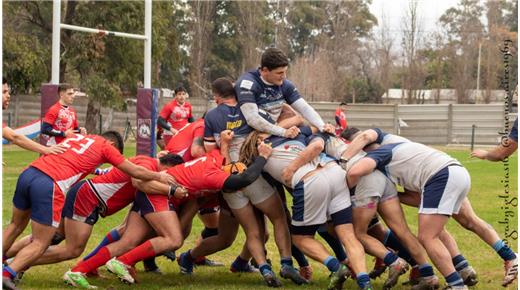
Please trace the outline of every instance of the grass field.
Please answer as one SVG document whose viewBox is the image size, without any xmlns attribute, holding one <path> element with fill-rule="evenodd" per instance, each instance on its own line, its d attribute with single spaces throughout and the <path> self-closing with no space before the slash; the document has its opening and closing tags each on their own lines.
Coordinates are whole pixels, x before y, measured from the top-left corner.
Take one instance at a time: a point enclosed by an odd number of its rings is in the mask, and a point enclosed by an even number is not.
<svg viewBox="0 0 520 290">
<path fill-rule="evenodd" d="M 181 275 L 177 264 L 170 262 L 164 258 L 158 258 L 158 264 L 166 275 L 139 273 L 139 284 L 128 286 L 122 284 L 104 269 L 99 270 L 103 278 L 89 280 L 101 289 L 178 289 L 267 289 L 259 274 L 233 274 L 228 269 L 230 264 L 239 252 L 246 238 L 241 231 L 238 238 L 231 248 L 210 257 L 225 263 L 225 267 L 215 268 L 199 267 L 191 277 Z M 472 179 L 472 188 L 469 197 L 476 212 L 496 229 L 500 236 L 504 237 L 507 223 L 510 233 L 517 230 L 518 211 L 516 207 L 506 208 L 506 200 L 499 196 L 504 193 L 503 179 L 505 174 L 503 163 L 492 163 L 469 158 L 469 149 L 442 148 L 462 163 L 470 172 Z M 503 263 L 490 247 L 479 240 L 477 236 L 464 230 L 455 222 L 449 221 L 448 230 L 454 235 L 462 252 L 479 274 L 479 284 L 472 289 L 499 289 L 503 273 Z M 18 176 L 25 166 L 36 158 L 36 154 L 27 152 L 13 146 L 3 146 L 3 153 L 3 210 L 2 215 L 4 228 L 9 221 L 12 209 L 12 198 Z M 59 264 L 35 267 L 28 271 L 19 285 L 21 289 L 64 289 L 68 288 L 62 283 L 62 274 L 74 265 L 75 261 L 66 261 Z M 122 211 L 115 215 L 98 221 L 86 250 L 92 250 L 108 230 L 120 223 L 127 212 Z M 312 284 L 304 286 L 297 286 L 287 281 L 283 283 L 285 289 L 325 289 L 328 281 L 328 272 L 325 267 L 313 261 L 314 275 Z M 517 197 L 517 154 L 509 160 L 509 191 L 511 197 Z M 187 239 L 181 251 L 190 248 L 202 228 L 200 221 L 196 218 L 191 236 Z M 268 243 L 269 257 L 273 260 L 275 271 L 279 269 L 279 258 L 272 237 Z M 417 221 L 417 209 L 405 208 L 408 222 L 415 232 Z M 344 289 L 357 289 L 355 282 L 350 280 L 345 283 Z M 376 289 L 381 289 L 384 280 L 379 279 L 372 283 Z M 509 242 L 517 252 L 517 240 L 510 237 Z M 129 146 L 127 155 L 133 154 L 136 149 Z M 409 289 L 409 286 L 398 286 L 393 289 Z M 372 267 L 372 257 L 367 258 L 369 267 Z M 509 289 L 515 289 L 519 286 L 516 281 Z M 142 265 L 138 263 L 138 270 L 142 270 Z M 507 214 L 509 222 L 505 221 Z M 513 215 L 508 211 L 512 209 Z M 513 204 L 518 204 L 516 199 Z"/>
</svg>

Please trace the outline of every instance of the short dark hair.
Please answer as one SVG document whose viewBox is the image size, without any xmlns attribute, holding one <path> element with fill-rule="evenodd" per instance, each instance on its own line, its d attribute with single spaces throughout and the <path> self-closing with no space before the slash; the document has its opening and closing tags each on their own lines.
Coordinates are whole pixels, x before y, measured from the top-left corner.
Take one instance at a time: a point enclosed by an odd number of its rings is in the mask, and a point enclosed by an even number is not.
<svg viewBox="0 0 520 290">
<path fill-rule="evenodd" d="M 71 84 L 67 83 L 60 83 L 58 89 L 58 93 L 60 93 L 74 88 Z"/>
<path fill-rule="evenodd" d="M 347 103 L 346 102 L 342 102 L 341 101 L 340 106 L 347 106 Z"/>
<path fill-rule="evenodd" d="M 211 85 L 213 94 L 218 94 L 220 97 L 225 98 L 229 98 L 236 97 L 236 94 L 233 85 L 232 81 L 226 78 L 217 78 L 217 79 L 213 81 Z"/>
<path fill-rule="evenodd" d="M 288 58 L 280 49 L 273 47 L 271 47 L 264 51 L 264 52 L 261 57 L 261 68 L 262 68 L 266 67 L 268 70 L 272 70 L 280 67 L 284 67 L 288 66 L 289 63 Z"/>
<path fill-rule="evenodd" d="M 160 164 L 162 165 L 169 166 L 173 166 L 184 163 L 184 162 L 183 158 L 179 155 L 171 153 L 169 153 L 159 158 Z"/>
<path fill-rule="evenodd" d="M 107 140 L 111 141 L 115 144 L 113 144 L 118 150 L 121 154 L 123 154 L 124 148 L 124 142 L 122 137 L 120 133 L 116 131 L 107 131 L 103 133 L 102 134 L 101 136 Z"/>
<path fill-rule="evenodd" d="M 184 86 L 182 85 L 180 85 L 176 87 L 174 91 L 175 95 L 176 95 L 181 92 L 187 92 Z"/>
<path fill-rule="evenodd" d="M 360 129 L 359 129 L 355 127 L 347 127 L 346 129 L 341 132 L 340 137 L 346 140 L 351 141 L 352 141 L 353 137 L 356 133 L 360 132 Z"/>
<path fill-rule="evenodd" d="M 4 76 L 3 79 L 1 80 L 3 80 L 2 84 L 5 85 L 3 84 L 8 84 L 7 80 Z"/>
</svg>

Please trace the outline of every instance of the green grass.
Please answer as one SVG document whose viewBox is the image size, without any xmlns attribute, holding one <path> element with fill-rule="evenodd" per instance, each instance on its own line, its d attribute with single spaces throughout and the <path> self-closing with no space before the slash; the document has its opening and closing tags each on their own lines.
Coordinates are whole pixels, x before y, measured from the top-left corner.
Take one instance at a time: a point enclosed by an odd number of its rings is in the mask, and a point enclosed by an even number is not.
<svg viewBox="0 0 520 290">
<path fill-rule="evenodd" d="M 240 251 L 246 236 L 241 232 L 231 248 L 210 257 L 225 263 L 225 267 L 216 268 L 198 267 L 192 277 L 180 276 L 178 265 L 163 258 L 158 258 L 158 264 L 166 274 L 162 276 L 139 272 L 139 284 L 130 287 L 134 289 L 249 289 L 267 289 L 259 274 L 233 274 L 227 268 Z M 503 238 L 506 225 L 499 223 L 505 219 L 504 200 L 498 196 L 505 191 L 501 181 L 504 177 L 503 164 L 470 159 L 468 149 L 443 148 L 451 155 L 459 160 L 470 172 L 472 179 L 472 188 L 469 197 L 477 214 L 491 224 Z M 448 230 L 454 235 L 462 252 L 479 274 L 479 284 L 472 289 L 499 289 L 503 273 L 502 262 L 490 247 L 483 243 L 473 234 L 464 230 L 455 222 L 449 221 Z M 12 209 L 12 199 L 18 175 L 37 155 L 12 146 L 3 146 L 3 159 L 5 163 L 3 169 L 3 227 L 9 222 Z M 34 267 L 26 273 L 20 286 L 23 289 L 65 289 L 61 279 L 64 272 L 74 265 L 76 261 L 66 261 L 58 264 Z M 122 211 L 115 215 L 98 221 L 88 244 L 87 251 L 93 249 L 107 231 L 121 222 L 127 211 Z M 328 272 L 325 267 L 312 261 L 314 272 L 313 284 L 299 287 L 289 282 L 284 283 L 285 289 L 325 289 L 328 279 Z M 131 289 L 118 281 L 102 268 L 100 272 L 105 278 L 90 279 L 91 283 L 103 289 Z M 517 155 L 510 159 L 510 196 L 517 197 Z M 202 228 L 200 221 L 195 219 L 192 234 L 178 253 L 191 247 Z M 275 270 L 279 270 L 278 263 L 279 259 L 272 236 L 267 245 L 269 257 L 273 259 Z M 416 232 L 417 220 L 417 209 L 405 208 L 407 219 L 412 229 Z M 512 208 L 514 215 L 509 218 L 510 231 L 517 230 L 517 208 Z M 348 280 L 343 289 L 357 289 L 354 281 Z M 383 280 L 379 279 L 374 282 L 375 289 L 381 289 Z M 510 238 L 509 241 L 517 252 L 517 241 Z M 368 266 L 372 268 L 372 258 L 367 256 Z M 135 148 L 130 147 L 127 151 L 131 154 L 135 153 Z M 409 286 L 399 286 L 393 289 L 409 289 Z M 516 281 L 509 289 L 518 288 Z M 142 266 L 138 263 L 138 270 L 142 270 Z"/>
</svg>

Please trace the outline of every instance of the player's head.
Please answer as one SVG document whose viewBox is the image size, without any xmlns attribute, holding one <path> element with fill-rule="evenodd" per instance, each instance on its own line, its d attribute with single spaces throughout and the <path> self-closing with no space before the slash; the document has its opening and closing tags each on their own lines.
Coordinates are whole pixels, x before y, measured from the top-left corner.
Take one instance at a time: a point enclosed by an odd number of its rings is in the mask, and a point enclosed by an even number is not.
<svg viewBox="0 0 520 290">
<path fill-rule="evenodd" d="M 184 86 L 180 85 L 176 87 L 174 93 L 175 91 L 175 98 L 179 104 L 183 104 L 186 100 L 188 97 L 187 91 L 186 90 Z"/>
<path fill-rule="evenodd" d="M 359 129 L 355 127 L 347 127 L 346 129 L 341 132 L 340 137 L 346 140 L 351 141 L 359 134 L 361 133 L 360 129 Z"/>
<path fill-rule="evenodd" d="M 124 148 L 124 142 L 122 137 L 121 134 L 116 131 L 107 131 L 103 133 L 102 134 L 101 136 L 110 142 L 111 142 L 114 147 L 122 154 L 123 154 Z"/>
<path fill-rule="evenodd" d="M 179 155 L 171 153 L 167 153 L 169 154 L 164 155 L 159 158 L 159 162 L 162 167 L 172 167 L 176 165 L 184 163 L 184 162 L 183 158 Z"/>
<path fill-rule="evenodd" d="M 5 111 L 8 108 L 10 100 L 10 89 L 6 79 L 4 77 L 3 80 L 3 84 L 2 88 L 3 92 L 2 107 Z"/>
<path fill-rule="evenodd" d="M 67 83 L 61 83 L 58 88 L 58 92 L 60 99 L 60 103 L 67 106 L 72 105 L 75 97 L 76 92 L 75 91 L 72 85 Z"/>
<path fill-rule="evenodd" d="M 232 81 L 226 78 L 219 78 L 215 80 L 211 83 L 213 98 L 217 104 L 221 104 L 224 99 L 229 99 L 236 98 L 236 94 L 233 85 Z"/>
<path fill-rule="evenodd" d="M 347 107 L 347 103 L 343 102 L 341 102 L 339 106 L 342 111 L 346 111 Z"/>
<path fill-rule="evenodd" d="M 286 76 L 289 62 L 287 57 L 281 50 L 277 48 L 271 47 L 264 51 L 261 58 L 260 73 L 264 81 L 276 85 L 281 86 Z"/>
</svg>

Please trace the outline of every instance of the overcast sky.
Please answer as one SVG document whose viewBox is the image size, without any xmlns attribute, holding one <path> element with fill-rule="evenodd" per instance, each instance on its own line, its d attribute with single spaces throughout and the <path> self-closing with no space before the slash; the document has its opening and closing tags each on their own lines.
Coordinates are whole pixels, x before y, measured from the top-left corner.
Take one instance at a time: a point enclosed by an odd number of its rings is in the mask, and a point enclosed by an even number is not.
<svg viewBox="0 0 520 290">
<path fill-rule="evenodd" d="M 378 18 L 379 25 L 381 25 L 383 12 L 391 32 L 399 44 L 401 37 L 401 24 L 405 11 L 408 7 L 410 0 L 373 0 L 369 10 Z M 420 21 L 420 30 L 425 33 L 436 30 L 438 26 L 438 20 L 443 13 L 448 9 L 455 6 L 460 1 L 456 0 L 439 0 L 435 1 L 431 0 L 414 0 L 418 2 L 418 14 Z"/>
</svg>

